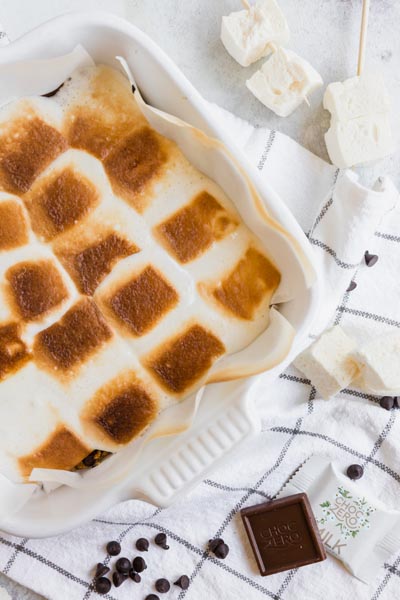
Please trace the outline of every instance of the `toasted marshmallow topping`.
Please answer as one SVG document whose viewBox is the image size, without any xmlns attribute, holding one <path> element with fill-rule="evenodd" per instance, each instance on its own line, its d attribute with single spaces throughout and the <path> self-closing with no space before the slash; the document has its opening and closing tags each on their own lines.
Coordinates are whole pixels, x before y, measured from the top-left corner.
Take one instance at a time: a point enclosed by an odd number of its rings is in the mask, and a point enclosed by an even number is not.
<svg viewBox="0 0 400 600">
<path fill-rule="evenodd" d="M 270 301 L 280 282 L 280 274 L 220 187 L 190 164 L 175 143 L 157 133 L 143 118 L 127 80 L 118 72 L 102 66 L 86 68 L 74 74 L 53 98 L 24 99 L 0 112 L 0 472 L 15 480 L 28 477 L 33 467 L 71 469 L 94 449 L 116 451 L 142 433 L 163 409 L 202 386 L 216 361 L 247 346 L 269 327 Z M 291 327 L 284 339 L 293 340 Z"/>
</svg>

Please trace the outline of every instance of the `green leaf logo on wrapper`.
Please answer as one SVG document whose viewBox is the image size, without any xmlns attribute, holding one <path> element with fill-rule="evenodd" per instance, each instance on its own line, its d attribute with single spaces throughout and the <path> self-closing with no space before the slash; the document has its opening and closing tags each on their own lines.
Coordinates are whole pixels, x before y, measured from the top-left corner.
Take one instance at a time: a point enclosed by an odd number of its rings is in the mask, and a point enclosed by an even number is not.
<svg viewBox="0 0 400 600">
<path fill-rule="evenodd" d="M 340 549 L 348 544 L 343 543 L 350 538 L 355 538 L 362 529 L 368 529 L 370 525 L 369 517 L 376 509 L 369 504 L 366 499 L 351 495 L 343 486 L 338 486 L 334 500 L 327 500 L 319 504 L 322 510 L 322 515 L 317 521 L 320 528 L 320 532 L 322 540 L 328 547 L 340 554 Z M 334 542 L 332 547 L 331 541 Z"/>
</svg>

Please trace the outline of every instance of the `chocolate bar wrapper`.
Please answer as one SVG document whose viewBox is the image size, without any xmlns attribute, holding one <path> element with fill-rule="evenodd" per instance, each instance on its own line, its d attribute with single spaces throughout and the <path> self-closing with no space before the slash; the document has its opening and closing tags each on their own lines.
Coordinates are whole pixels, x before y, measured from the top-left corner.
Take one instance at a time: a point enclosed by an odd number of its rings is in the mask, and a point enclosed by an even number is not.
<svg viewBox="0 0 400 600">
<path fill-rule="evenodd" d="M 354 576 L 366 583 L 373 580 L 381 566 L 388 560 L 391 555 L 400 550 L 400 512 L 390 510 L 380 501 L 371 497 L 362 487 L 361 483 L 354 484 L 344 475 L 327 458 L 320 456 L 313 456 L 304 463 L 283 488 L 277 498 L 281 498 L 303 492 L 307 494 L 312 507 L 322 540 L 327 551 L 341 561 Z"/>
</svg>

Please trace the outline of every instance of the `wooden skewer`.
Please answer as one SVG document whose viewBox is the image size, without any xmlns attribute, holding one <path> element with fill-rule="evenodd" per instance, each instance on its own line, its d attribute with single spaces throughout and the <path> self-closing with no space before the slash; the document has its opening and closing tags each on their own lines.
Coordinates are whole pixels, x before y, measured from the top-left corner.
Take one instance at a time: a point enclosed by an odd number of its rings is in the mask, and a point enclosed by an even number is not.
<svg viewBox="0 0 400 600">
<path fill-rule="evenodd" d="M 251 5 L 249 1 L 250 0 L 242 0 L 242 3 L 245 9 L 250 9 Z"/>
<path fill-rule="evenodd" d="M 370 4 L 370 0 L 363 0 L 361 26 L 359 47 L 358 60 L 357 75 L 360 76 L 363 72 L 365 60 L 365 52 L 366 46 L 368 25 Z"/>
</svg>

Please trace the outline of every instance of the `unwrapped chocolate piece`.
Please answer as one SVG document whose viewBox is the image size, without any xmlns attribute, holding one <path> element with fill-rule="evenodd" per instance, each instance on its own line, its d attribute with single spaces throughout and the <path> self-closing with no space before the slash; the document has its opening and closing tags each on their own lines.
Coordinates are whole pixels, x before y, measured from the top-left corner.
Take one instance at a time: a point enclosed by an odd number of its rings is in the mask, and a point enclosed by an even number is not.
<svg viewBox="0 0 400 600">
<path fill-rule="evenodd" d="M 318 528 L 309 502 L 306 493 L 302 493 L 246 508 L 241 511 L 242 519 L 261 574 L 264 576 L 326 560 L 326 554 L 318 532 Z"/>
<path fill-rule="evenodd" d="M 360 484 L 353 483 L 326 458 L 321 456 L 312 456 L 292 477 L 279 494 L 279 498 L 293 497 L 292 494 L 307 493 L 319 530 L 321 538 L 327 550 L 342 562 L 349 571 L 359 579 L 367 583 L 375 577 L 379 569 L 392 554 L 400 550 L 400 512 L 390 510 L 380 501 L 369 496 L 368 491 L 363 490 Z"/>
</svg>

